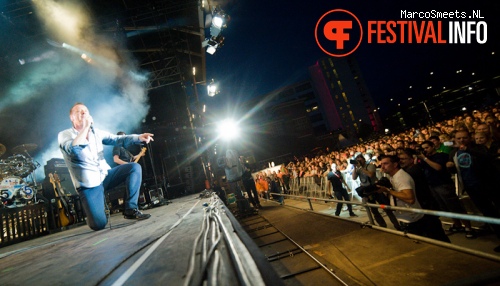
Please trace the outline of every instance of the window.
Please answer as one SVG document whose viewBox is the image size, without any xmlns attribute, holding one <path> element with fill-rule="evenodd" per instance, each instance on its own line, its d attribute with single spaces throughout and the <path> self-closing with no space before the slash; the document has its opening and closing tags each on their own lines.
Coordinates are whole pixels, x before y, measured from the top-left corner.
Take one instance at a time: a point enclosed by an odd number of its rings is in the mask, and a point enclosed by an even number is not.
<svg viewBox="0 0 500 286">
<path fill-rule="evenodd" d="M 355 119 L 352 111 L 350 109 L 349 113 L 351 117 L 352 121 L 355 121 Z"/>
<path fill-rule="evenodd" d="M 346 103 L 348 102 L 347 96 L 346 96 L 345 92 L 342 92 L 342 94 L 343 98 Z"/>
<path fill-rule="evenodd" d="M 337 81 L 338 85 L 341 90 L 343 90 L 343 89 L 342 85 L 340 81 Z"/>
<path fill-rule="evenodd" d="M 333 69 L 333 72 L 336 78 L 338 79 L 339 77 L 337 72 L 336 69 Z"/>
</svg>

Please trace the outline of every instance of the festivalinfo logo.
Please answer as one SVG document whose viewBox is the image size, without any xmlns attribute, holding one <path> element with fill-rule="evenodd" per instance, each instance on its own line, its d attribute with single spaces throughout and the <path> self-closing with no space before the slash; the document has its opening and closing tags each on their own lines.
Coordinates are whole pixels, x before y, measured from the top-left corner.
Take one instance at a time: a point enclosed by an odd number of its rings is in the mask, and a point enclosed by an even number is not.
<svg viewBox="0 0 500 286">
<path fill-rule="evenodd" d="M 479 10 L 463 11 L 439 11 L 435 10 L 425 11 L 416 11 L 400 10 L 399 20 L 382 20 L 361 22 L 355 14 L 349 11 L 341 9 L 335 9 L 323 14 L 316 24 L 315 33 L 316 42 L 322 51 L 333 57 L 343 57 L 352 53 L 364 42 L 371 44 L 485 44 L 488 39 L 487 23 Z"/>
</svg>

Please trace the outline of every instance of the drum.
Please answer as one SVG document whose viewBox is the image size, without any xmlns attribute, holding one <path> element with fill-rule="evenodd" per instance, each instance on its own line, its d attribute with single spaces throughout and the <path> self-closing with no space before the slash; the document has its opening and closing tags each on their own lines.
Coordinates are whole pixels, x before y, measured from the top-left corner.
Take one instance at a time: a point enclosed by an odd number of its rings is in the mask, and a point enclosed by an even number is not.
<svg viewBox="0 0 500 286">
<path fill-rule="evenodd" d="M 33 199 L 34 195 L 33 189 L 24 183 L 21 178 L 13 176 L 9 176 L 3 178 L 0 182 L 0 197 L 5 206 L 10 207 L 17 207 L 25 205 L 27 201 Z"/>
<path fill-rule="evenodd" d="M 4 165 L 5 172 L 4 176 L 7 175 L 11 175 L 23 178 L 27 176 L 36 169 L 36 167 L 32 160 L 29 159 L 25 156 L 21 154 L 17 154 L 12 156 L 11 156 L 2 162 L 2 165 Z"/>
<path fill-rule="evenodd" d="M 5 163 L 2 159 L 2 161 L 0 161 L 0 179 L 2 179 L 7 176 L 12 175 L 11 169 L 9 164 Z"/>
</svg>

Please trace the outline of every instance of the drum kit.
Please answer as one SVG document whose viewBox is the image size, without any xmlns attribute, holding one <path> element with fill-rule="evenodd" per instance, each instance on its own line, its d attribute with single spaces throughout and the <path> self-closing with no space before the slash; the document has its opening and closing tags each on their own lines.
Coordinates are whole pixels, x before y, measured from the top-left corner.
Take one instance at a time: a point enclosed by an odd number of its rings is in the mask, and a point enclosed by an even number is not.
<svg viewBox="0 0 500 286">
<path fill-rule="evenodd" d="M 37 148 L 37 144 L 23 144 L 13 148 L 12 151 L 13 155 L 5 159 L 0 160 L 0 197 L 2 204 L 0 207 L 9 207 L 7 208 L 21 207 L 34 200 L 36 193 L 36 185 L 34 172 L 40 165 L 39 163 L 35 162 L 29 153 Z M 7 152 L 6 147 L 2 144 L 0 144 L 0 156 L 3 156 Z M 32 185 L 28 184 L 24 179 L 31 175 Z"/>
</svg>

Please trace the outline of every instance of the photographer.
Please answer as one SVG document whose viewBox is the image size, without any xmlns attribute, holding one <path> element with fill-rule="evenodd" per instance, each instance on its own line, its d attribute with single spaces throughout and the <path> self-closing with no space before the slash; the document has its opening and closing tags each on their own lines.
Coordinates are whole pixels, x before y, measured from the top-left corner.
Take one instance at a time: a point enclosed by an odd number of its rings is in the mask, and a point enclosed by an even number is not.
<svg viewBox="0 0 500 286">
<path fill-rule="evenodd" d="M 360 181 L 360 186 L 356 190 L 361 197 L 363 197 L 363 203 L 382 204 L 389 205 L 389 200 L 385 195 L 380 193 L 376 193 L 364 194 L 363 190 L 364 190 L 368 187 L 373 186 L 377 180 L 376 173 L 376 167 L 372 164 L 367 164 L 366 160 L 362 154 L 360 154 L 355 157 L 355 160 L 350 162 L 355 166 L 355 168 L 352 174 L 352 179 L 355 180 L 359 177 Z M 383 227 L 387 227 L 387 224 L 384 219 L 379 212 L 377 208 L 369 208 L 374 218 L 379 225 Z M 399 223 L 396 218 L 392 211 L 383 209 L 396 229 L 399 230 L 400 228 Z"/>
<path fill-rule="evenodd" d="M 415 195 L 415 183 L 411 176 L 402 169 L 399 164 L 399 158 L 396 156 L 385 156 L 381 156 L 381 166 L 382 172 L 389 175 L 392 187 L 378 185 L 378 192 L 390 195 L 390 205 L 393 206 L 422 209 Z M 435 216 L 418 213 L 403 211 L 397 211 L 396 215 L 402 226 L 404 231 L 414 234 L 442 241 L 446 242 L 450 242 L 443 229 L 439 218 Z"/>
</svg>

